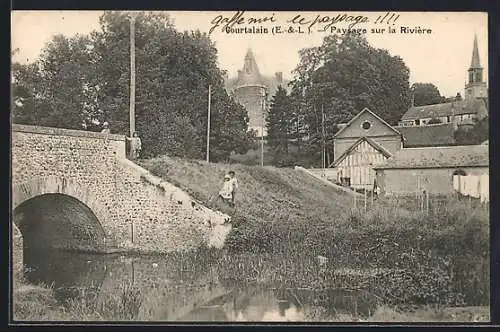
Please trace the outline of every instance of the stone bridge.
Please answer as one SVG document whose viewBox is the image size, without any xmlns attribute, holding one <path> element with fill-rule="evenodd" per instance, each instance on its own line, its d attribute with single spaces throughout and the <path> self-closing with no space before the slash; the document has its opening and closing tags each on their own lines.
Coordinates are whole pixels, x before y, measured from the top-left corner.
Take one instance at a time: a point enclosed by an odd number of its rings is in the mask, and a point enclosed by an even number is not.
<svg viewBox="0 0 500 332">
<path fill-rule="evenodd" d="M 231 227 L 221 225 L 228 216 L 203 206 L 179 188 L 157 178 L 125 157 L 125 136 L 65 129 L 19 125 L 12 125 L 11 152 L 12 162 L 11 173 L 12 187 L 13 235 L 15 244 L 23 243 L 24 250 L 44 248 L 86 249 L 105 252 L 120 249 L 135 249 L 145 252 L 155 252 L 188 251 L 199 247 L 203 244 L 221 247 Z"/>
</svg>

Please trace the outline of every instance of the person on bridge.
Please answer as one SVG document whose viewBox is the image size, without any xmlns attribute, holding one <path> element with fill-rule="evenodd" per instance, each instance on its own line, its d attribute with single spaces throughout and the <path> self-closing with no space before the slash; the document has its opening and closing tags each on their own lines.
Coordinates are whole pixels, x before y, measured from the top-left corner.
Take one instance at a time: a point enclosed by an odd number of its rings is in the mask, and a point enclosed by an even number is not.
<svg viewBox="0 0 500 332">
<path fill-rule="evenodd" d="M 131 138 L 127 137 L 126 138 L 129 142 L 130 140 L 131 153 L 131 157 L 134 159 L 138 159 L 141 151 L 142 149 L 142 143 L 140 137 L 139 137 L 137 132 L 134 132 Z"/>
<path fill-rule="evenodd" d="M 101 133 L 108 134 L 110 134 L 110 131 L 108 122 L 104 122 L 103 125 L 103 130 L 102 128 Z"/>
</svg>

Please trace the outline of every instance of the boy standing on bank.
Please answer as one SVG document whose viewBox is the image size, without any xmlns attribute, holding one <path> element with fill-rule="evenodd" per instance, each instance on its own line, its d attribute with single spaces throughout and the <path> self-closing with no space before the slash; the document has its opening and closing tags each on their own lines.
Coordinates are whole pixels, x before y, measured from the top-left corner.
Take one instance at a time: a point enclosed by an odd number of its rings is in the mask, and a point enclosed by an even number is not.
<svg viewBox="0 0 500 332">
<path fill-rule="evenodd" d="M 231 171 L 228 173 L 230 177 L 231 191 L 231 204 L 234 208 L 235 204 L 235 196 L 238 186 L 238 182 L 235 176 L 235 172 L 233 171 Z"/>
</svg>

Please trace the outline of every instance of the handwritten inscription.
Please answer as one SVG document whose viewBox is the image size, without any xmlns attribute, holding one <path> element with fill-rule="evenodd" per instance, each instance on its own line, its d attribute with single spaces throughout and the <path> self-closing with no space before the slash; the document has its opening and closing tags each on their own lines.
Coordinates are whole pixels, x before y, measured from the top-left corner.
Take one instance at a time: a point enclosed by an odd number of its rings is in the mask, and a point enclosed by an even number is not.
<svg viewBox="0 0 500 332">
<path fill-rule="evenodd" d="M 310 29 L 316 26 L 319 26 L 319 31 L 325 31 L 331 28 L 334 24 L 341 23 L 349 23 L 348 28 L 351 29 L 358 23 L 364 23 L 368 22 L 368 17 L 359 15 L 360 16 L 356 16 L 344 14 L 335 16 L 327 16 L 317 15 L 313 20 L 305 18 L 302 14 L 298 14 L 290 20 L 287 21 L 287 23 L 303 25 Z"/>
<path fill-rule="evenodd" d="M 222 31 L 229 32 L 229 30 L 239 25 L 243 25 L 260 24 L 268 22 L 276 22 L 276 17 L 275 19 L 274 13 L 270 16 L 256 17 L 250 17 L 246 19 L 243 15 L 245 11 L 238 11 L 231 17 L 225 17 L 221 15 L 216 16 L 211 22 L 212 25 L 209 31 L 210 35 L 216 28 L 221 27 Z"/>
<path fill-rule="evenodd" d="M 399 22 L 400 14 L 389 12 L 378 15 L 375 20 L 370 21 L 367 16 L 342 13 L 337 14 L 297 13 L 268 13 L 248 15 L 244 11 L 239 11 L 229 14 L 221 14 L 214 17 L 210 22 L 209 35 L 217 29 L 224 33 L 231 34 L 270 34 L 274 35 L 291 34 L 310 34 L 314 32 L 323 32 L 341 35 L 350 34 L 391 34 L 422 35 L 431 34 L 432 30 L 426 27 L 410 27 L 402 25 L 397 27 L 395 22 Z M 365 23 L 370 23 L 369 27 Z"/>
<path fill-rule="evenodd" d="M 368 17 L 360 15 L 357 16 L 345 14 L 339 14 L 335 16 L 321 15 L 317 15 L 313 18 L 307 18 L 301 13 L 290 18 L 285 21 L 288 25 L 289 31 L 301 31 L 302 26 L 310 32 L 313 28 L 318 29 L 318 31 L 325 31 L 331 29 L 334 24 L 343 23 L 348 23 L 348 28 L 352 29 L 356 24 L 368 22 Z M 230 33 L 244 28 L 243 25 L 252 25 L 277 22 L 277 19 L 274 13 L 258 17 L 245 17 L 245 11 L 238 11 L 231 16 L 218 15 L 211 20 L 211 26 L 209 30 L 210 35 L 215 29 L 220 28 L 222 32 Z"/>
</svg>

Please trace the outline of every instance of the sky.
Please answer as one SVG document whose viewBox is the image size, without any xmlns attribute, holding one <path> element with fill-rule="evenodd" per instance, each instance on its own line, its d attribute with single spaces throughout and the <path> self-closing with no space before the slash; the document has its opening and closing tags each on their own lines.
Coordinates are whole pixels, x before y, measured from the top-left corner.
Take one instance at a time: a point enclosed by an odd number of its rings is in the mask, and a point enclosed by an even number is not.
<svg viewBox="0 0 500 332">
<path fill-rule="evenodd" d="M 487 13 L 469 12 L 368 12 L 243 12 L 241 17 L 245 24 L 234 24 L 233 28 L 254 27 L 268 28 L 268 33 L 255 34 L 249 33 L 229 33 L 222 31 L 222 25 L 214 29 L 210 35 L 217 48 L 220 68 L 228 71 L 230 77 L 237 75 L 237 70 L 242 69 L 246 51 L 251 48 L 261 73 L 265 75 L 272 75 L 280 71 L 286 79 L 292 78 L 292 70 L 297 66 L 299 59 L 298 50 L 320 45 L 324 37 L 331 32 L 330 28 L 325 32 L 320 32 L 322 26 L 329 24 L 339 30 L 348 28 L 349 22 L 325 23 L 316 23 L 312 28 L 310 33 L 292 33 L 272 34 L 272 28 L 279 25 L 283 31 L 291 26 L 295 28 L 300 24 L 286 23 L 298 14 L 305 20 L 312 22 L 318 17 L 326 20 L 338 15 L 357 16 L 363 17 L 364 21 L 353 26 L 354 29 L 366 29 L 366 35 L 370 44 L 377 48 L 387 49 L 391 55 L 399 55 L 410 69 L 410 84 L 417 82 L 435 84 L 444 96 L 454 96 L 458 92 L 464 95 L 464 85 L 467 79 L 467 70 L 471 62 L 474 34 L 477 36 L 480 58 L 486 82 L 488 77 L 488 48 Z M 98 20 L 103 11 L 12 11 L 11 32 L 12 50 L 20 50 L 13 56 L 13 61 L 24 63 L 34 61 L 39 55 L 42 48 L 54 35 L 61 34 L 69 37 L 78 34 L 86 34 L 99 29 Z M 167 12 L 178 30 L 198 30 L 208 33 L 218 16 L 230 19 L 238 12 L 206 12 Z M 430 29 L 431 33 L 401 33 L 401 27 L 424 29 Z M 259 18 L 274 16 L 274 22 L 253 23 L 248 22 L 250 17 Z M 383 33 L 372 33 L 371 28 L 385 28 Z M 377 18 L 385 16 L 385 21 L 377 23 Z M 389 26 L 394 29 L 396 33 L 388 33 Z M 307 31 L 308 24 L 304 24 L 302 29 Z"/>
</svg>

